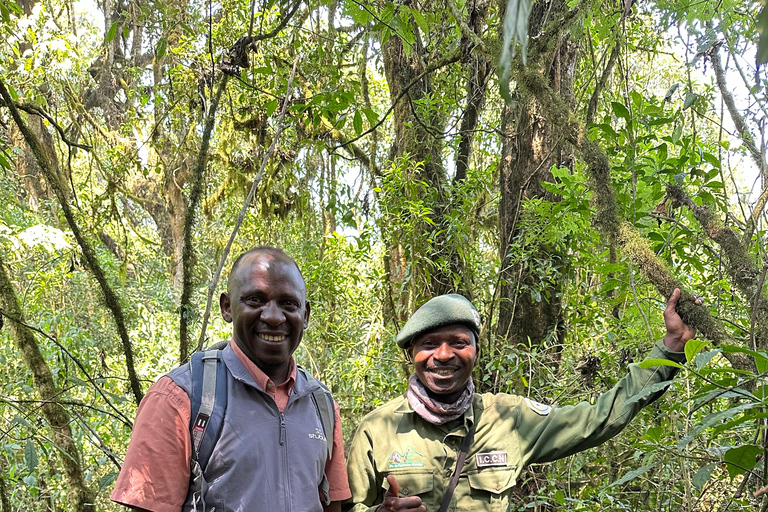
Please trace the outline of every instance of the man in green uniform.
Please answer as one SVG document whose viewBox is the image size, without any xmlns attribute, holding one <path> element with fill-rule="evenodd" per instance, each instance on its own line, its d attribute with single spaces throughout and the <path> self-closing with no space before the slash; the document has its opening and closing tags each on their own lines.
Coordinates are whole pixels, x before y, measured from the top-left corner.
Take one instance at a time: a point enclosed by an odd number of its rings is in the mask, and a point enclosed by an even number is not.
<svg viewBox="0 0 768 512">
<path fill-rule="evenodd" d="M 345 505 L 346 510 L 435 512 L 474 511 L 508 511 L 512 490 L 521 472 L 529 464 L 552 461 L 601 444 L 621 431 L 642 408 L 660 396 L 665 390 L 650 390 L 656 383 L 672 380 L 677 370 L 669 365 L 644 369 L 635 364 L 630 365 L 628 374 L 593 404 L 583 402 L 573 406 L 552 408 L 523 397 L 507 394 L 475 393 L 471 374 L 477 360 L 480 318 L 472 304 L 460 295 L 451 294 L 433 298 L 416 311 L 398 334 L 396 343 L 407 351 L 415 367 L 406 396 L 398 398 L 373 411 L 363 419 L 352 442 L 348 463 L 348 471 L 352 497 Z M 695 330 L 685 324 L 675 310 L 681 293 L 677 288 L 668 301 L 664 314 L 666 335 L 651 351 L 649 358 L 684 362 L 684 344 L 695 336 Z M 647 389 L 640 399 L 625 402 Z"/>
</svg>

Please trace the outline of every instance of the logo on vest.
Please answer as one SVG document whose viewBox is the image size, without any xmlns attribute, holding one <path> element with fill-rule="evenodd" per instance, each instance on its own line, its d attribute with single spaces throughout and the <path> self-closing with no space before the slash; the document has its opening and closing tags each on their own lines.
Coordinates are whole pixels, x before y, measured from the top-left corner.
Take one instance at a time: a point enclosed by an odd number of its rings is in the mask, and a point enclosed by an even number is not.
<svg viewBox="0 0 768 512">
<path fill-rule="evenodd" d="M 388 469 L 393 469 L 415 467 L 423 467 L 425 463 L 414 459 L 421 458 L 423 459 L 424 455 L 411 448 L 407 448 L 402 454 L 395 450 L 391 453 L 388 460 Z"/>
<path fill-rule="evenodd" d="M 476 454 L 476 463 L 479 468 L 485 467 L 506 466 L 507 464 L 507 453 L 500 451 L 493 451 L 495 452 L 480 453 Z"/>
<path fill-rule="evenodd" d="M 326 441 L 326 438 L 324 434 L 320 428 L 316 428 L 314 433 L 309 433 L 308 436 L 311 439 L 315 439 L 323 441 Z"/>
</svg>

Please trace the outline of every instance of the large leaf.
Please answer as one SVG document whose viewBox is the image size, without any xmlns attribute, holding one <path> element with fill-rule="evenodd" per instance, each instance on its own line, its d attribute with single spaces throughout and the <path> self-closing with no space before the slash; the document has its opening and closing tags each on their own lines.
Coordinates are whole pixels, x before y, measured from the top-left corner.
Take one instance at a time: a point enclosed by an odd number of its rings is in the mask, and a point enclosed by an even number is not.
<svg viewBox="0 0 768 512">
<path fill-rule="evenodd" d="M 629 481 L 646 472 L 657 465 L 659 463 L 653 463 L 629 472 L 611 484 L 610 483 L 610 487 L 617 486 L 621 485 Z"/>
<path fill-rule="evenodd" d="M 28 441 L 25 447 L 24 454 L 25 463 L 27 467 L 30 472 L 34 472 L 39 462 L 37 452 L 34 445 L 32 441 Z"/>
<path fill-rule="evenodd" d="M 510 107 L 512 102 L 509 86 L 512 62 L 516 54 L 516 44 L 520 45 L 522 61 L 525 65 L 527 58 L 527 39 L 529 18 L 533 2 L 532 0 L 508 0 L 503 25 L 503 44 L 498 69 L 501 96 Z"/>
<path fill-rule="evenodd" d="M 768 13 L 765 6 L 763 6 L 757 18 L 757 23 L 756 28 L 759 34 L 758 49 L 756 59 L 757 64 L 768 62 Z"/>
<path fill-rule="evenodd" d="M 649 395 L 665 389 L 674 382 L 672 381 L 663 381 L 654 384 L 645 388 L 638 393 L 628 399 L 625 403 L 625 405 L 629 405 L 636 402 L 641 399 Z"/>
<path fill-rule="evenodd" d="M 745 411 L 761 405 L 758 403 L 749 403 L 732 407 L 726 410 L 708 415 L 704 418 L 702 422 L 694 426 L 689 433 L 678 441 L 677 446 L 678 449 L 682 450 L 699 434 L 704 430 L 722 421 L 728 420 Z"/>
<path fill-rule="evenodd" d="M 107 41 L 111 43 L 114 39 L 116 35 L 118 23 L 118 21 L 113 22 L 113 23 L 108 31 L 107 36 Z"/>
<path fill-rule="evenodd" d="M 612 108 L 614 113 L 617 117 L 624 118 L 628 123 L 631 117 L 630 112 L 625 105 L 617 102 L 612 102 Z"/>
<path fill-rule="evenodd" d="M 724 460 L 727 464 L 729 475 L 732 478 L 754 468 L 757 461 L 756 457 L 764 451 L 760 446 L 750 445 L 745 445 L 738 447 L 729 449 L 724 456 Z"/>
<path fill-rule="evenodd" d="M 700 492 L 704 485 L 709 479 L 713 470 L 717 464 L 711 463 L 699 469 L 692 479 L 693 484 Z"/>
<path fill-rule="evenodd" d="M 666 359 L 645 359 L 638 364 L 642 368 L 649 368 L 657 366 L 670 366 L 682 369 L 683 367 L 682 365 L 673 361 Z"/>
<path fill-rule="evenodd" d="M 695 338 L 690 340 L 686 343 L 684 348 L 687 361 L 692 361 L 695 357 L 708 342 L 702 339 Z"/>
</svg>

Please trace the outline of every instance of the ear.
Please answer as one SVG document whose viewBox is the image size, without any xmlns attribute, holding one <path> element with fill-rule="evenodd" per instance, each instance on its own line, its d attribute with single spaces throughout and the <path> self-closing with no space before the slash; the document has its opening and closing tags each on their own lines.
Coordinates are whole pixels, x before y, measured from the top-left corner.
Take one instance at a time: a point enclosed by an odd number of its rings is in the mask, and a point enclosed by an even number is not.
<svg viewBox="0 0 768 512">
<path fill-rule="evenodd" d="M 221 314 L 224 320 L 228 323 L 232 323 L 231 304 L 230 299 L 227 293 L 222 293 L 220 296 L 220 306 Z"/>
<path fill-rule="evenodd" d="M 308 301 L 306 301 L 305 304 L 304 325 L 305 330 L 308 326 L 310 316 L 310 312 L 311 310 L 310 305 Z"/>
<path fill-rule="evenodd" d="M 413 363 L 414 360 L 413 355 L 413 345 L 412 343 L 404 350 L 406 350 L 407 358 L 410 363 Z"/>
</svg>

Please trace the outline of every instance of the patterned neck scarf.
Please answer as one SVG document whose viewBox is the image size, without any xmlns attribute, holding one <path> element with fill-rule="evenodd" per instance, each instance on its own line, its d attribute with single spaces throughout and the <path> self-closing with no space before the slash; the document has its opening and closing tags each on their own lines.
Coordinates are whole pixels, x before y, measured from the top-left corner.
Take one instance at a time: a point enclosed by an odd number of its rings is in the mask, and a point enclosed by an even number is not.
<svg viewBox="0 0 768 512">
<path fill-rule="evenodd" d="M 407 398 L 409 403 L 416 413 L 428 422 L 437 425 L 441 425 L 461 417 L 468 409 L 472 402 L 475 390 L 473 380 L 469 380 L 460 397 L 454 403 L 447 403 L 441 402 L 430 397 L 425 387 L 418 379 L 414 373 L 409 377 L 409 384 L 407 392 Z"/>
</svg>

